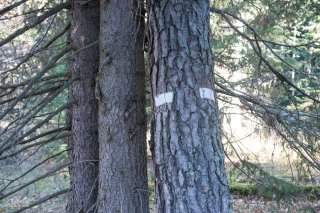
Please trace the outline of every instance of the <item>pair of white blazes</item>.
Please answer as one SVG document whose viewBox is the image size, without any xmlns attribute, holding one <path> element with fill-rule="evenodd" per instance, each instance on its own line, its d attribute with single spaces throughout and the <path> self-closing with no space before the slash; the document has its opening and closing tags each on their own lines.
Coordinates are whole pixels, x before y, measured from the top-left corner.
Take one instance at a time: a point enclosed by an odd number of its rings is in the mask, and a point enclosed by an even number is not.
<svg viewBox="0 0 320 213">
<path fill-rule="evenodd" d="M 155 99 L 155 106 L 157 107 L 164 104 L 169 103 L 171 103 L 173 99 L 173 93 L 171 92 L 166 92 L 168 93 L 163 93 L 156 96 Z M 201 98 L 206 99 L 214 100 L 214 93 L 212 89 L 206 88 L 199 88 L 200 96 Z"/>
</svg>

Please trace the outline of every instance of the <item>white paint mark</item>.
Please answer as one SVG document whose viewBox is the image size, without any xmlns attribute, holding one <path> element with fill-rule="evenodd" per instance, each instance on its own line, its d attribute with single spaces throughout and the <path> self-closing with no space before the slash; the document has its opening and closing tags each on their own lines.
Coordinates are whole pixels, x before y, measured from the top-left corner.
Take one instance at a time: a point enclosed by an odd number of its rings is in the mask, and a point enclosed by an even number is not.
<svg viewBox="0 0 320 213">
<path fill-rule="evenodd" d="M 173 99 L 173 93 L 171 92 L 166 92 L 168 93 L 163 93 L 156 96 L 155 99 L 155 104 L 157 108 L 159 106 L 167 103 L 171 103 Z"/>
<path fill-rule="evenodd" d="M 203 98 L 214 100 L 215 100 L 214 95 L 214 93 L 212 89 L 206 88 L 199 88 L 200 93 L 200 97 Z"/>
</svg>

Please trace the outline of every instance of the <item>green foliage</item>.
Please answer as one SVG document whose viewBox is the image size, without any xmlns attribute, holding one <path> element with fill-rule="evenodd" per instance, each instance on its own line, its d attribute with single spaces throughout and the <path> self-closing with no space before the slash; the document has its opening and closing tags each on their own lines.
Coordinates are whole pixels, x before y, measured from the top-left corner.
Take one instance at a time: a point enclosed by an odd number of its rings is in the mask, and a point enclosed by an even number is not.
<svg viewBox="0 0 320 213">
<path fill-rule="evenodd" d="M 270 0 L 254 0 L 248 1 L 239 0 L 235 1 L 214 1 L 213 5 L 218 8 L 225 10 L 240 17 L 253 27 L 262 39 L 272 42 L 265 43 L 260 41 L 258 42 L 261 49 L 261 54 L 276 70 L 284 75 L 306 93 L 315 98 L 319 98 L 320 88 L 319 78 L 320 72 L 320 50 L 319 46 L 320 30 L 320 18 L 319 1 L 300 0 L 296 1 Z M 258 95 L 263 94 L 270 97 L 271 101 L 289 109 L 297 107 L 308 111 L 317 110 L 319 108 L 303 106 L 310 100 L 294 89 L 278 80 L 262 62 L 253 50 L 248 40 L 240 35 L 225 22 L 221 15 L 215 14 L 213 24 L 213 45 L 216 55 L 216 62 L 218 66 L 227 68 L 228 71 L 244 74 L 246 72 L 248 80 L 237 79 L 235 83 L 240 86 L 242 90 Z M 228 16 L 233 24 L 244 34 L 252 39 L 257 39 L 251 30 L 238 20 Z M 253 85 L 249 79 L 257 79 Z M 285 46 L 276 45 L 274 42 L 285 44 Z M 264 85 L 271 85 L 265 88 Z"/>
<path fill-rule="evenodd" d="M 247 161 L 243 161 L 240 167 L 242 171 L 246 171 L 252 179 L 248 179 L 247 177 L 244 177 L 242 172 L 238 170 L 234 170 L 229 173 L 228 182 L 230 191 L 234 194 L 238 194 L 242 196 L 250 196 L 252 195 L 263 198 L 266 200 L 273 200 L 279 202 L 285 200 L 289 201 L 296 198 L 307 198 L 310 200 L 316 200 L 320 198 L 320 185 L 313 185 L 307 184 L 303 185 L 290 182 L 282 178 L 275 177 L 271 175 L 258 165 L 251 163 Z"/>
<path fill-rule="evenodd" d="M 154 181 L 150 180 L 148 183 L 149 198 L 150 201 L 154 202 L 155 200 L 155 188 Z"/>
<path fill-rule="evenodd" d="M 230 182 L 229 180 L 229 188 L 231 193 L 234 194 L 238 194 L 243 196 L 256 195 L 258 190 L 257 185 L 252 183 L 244 183 Z"/>
</svg>

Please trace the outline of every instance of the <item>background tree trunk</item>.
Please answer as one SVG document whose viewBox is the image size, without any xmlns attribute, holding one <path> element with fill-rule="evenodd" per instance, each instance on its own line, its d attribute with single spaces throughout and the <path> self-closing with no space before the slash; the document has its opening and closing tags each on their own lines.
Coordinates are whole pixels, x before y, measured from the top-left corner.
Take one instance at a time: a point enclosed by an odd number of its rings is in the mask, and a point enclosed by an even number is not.
<svg viewBox="0 0 320 213">
<path fill-rule="evenodd" d="M 99 31 L 99 1 L 95 0 L 84 3 L 81 1 L 71 1 L 71 9 L 70 13 L 71 23 L 70 43 L 73 48 L 72 58 L 70 60 L 68 66 L 72 76 L 78 78 L 72 85 L 69 91 L 69 99 L 77 101 L 71 111 L 71 130 L 72 134 L 69 140 L 69 147 L 73 148 L 69 154 L 70 159 L 73 163 L 70 169 L 71 186 L 72 190 L 69 195 L 69 199 L 67 208 L 67 212 L 73 213 L 78 212 L 94 212 L 94 207 L 96 204 L 98 189 L 98 156 L 99 152 L 98 133 L 98 103 L 94 96 L 95 86 L 95 78 L 98 72 L 99 66 L 99 56 L 98 43 L 89 48 L 84 47 L 98 41 Z M 78 52 L 81 48 L 85 48 Z"/>
<path fill-rule="evenodd" d="M 146 125 L 144 85 L 145 78 L 143 44 L 143 20 L 141 12 L 143 8 L 142 1 L 128 0 L 101 0 L 101 9 L 100 56 L 100 69 L 99 78 L 100 90 L 97 91 L 97 98 L 100 99 L 99 108 L 99 131 L 100 153 L 99 190 L 99 213 L 114 213 L 118 212 L 125 213 L 142 213 L 149 212 L 148 202 L 146 156 Z"/>
<path fill-rule="evenodd" d="M 205 213 L 212 212 L 219 213 L 230 212 L 230 198 L 224 166 L 224 156 L 220 133 L 219 111 L 214 93 L 214 84 L 213 61 L 210 44 L 209 5 L 209 0 L 193 0 L 163 1 L 149 0 L 148 4 L 150 35 L 150 62 L 153 109 L 152 134 L 152 148 L 156 179 L 156 212 L 188 212 Z M 170 96 L 167 92 L 172 92 L 172 102 Z M 200 90 L 205 93 L 200 95 Z M 199 88 L 207 88 L 203 90 Z"/>
</svg>

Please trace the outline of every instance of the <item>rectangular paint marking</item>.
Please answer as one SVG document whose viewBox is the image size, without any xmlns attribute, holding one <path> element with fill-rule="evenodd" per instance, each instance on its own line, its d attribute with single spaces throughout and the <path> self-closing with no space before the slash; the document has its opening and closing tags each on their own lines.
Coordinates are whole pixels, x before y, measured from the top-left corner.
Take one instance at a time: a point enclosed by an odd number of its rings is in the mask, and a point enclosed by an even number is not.
<svg viewBox="0 0 320 213">
<path fill-rule="evenodd" d="M 214 100 L 215 100 L 214 95 L 214 93 L 212 89 L 206 88 L 199 88 L 200 93 L 200 97 L 203 98 Z"/>
<path fill-rule="evenodd" d="M 173 99 L 173 93 L 171 92 L 166 92 L 168 93 L 163 93 L 156 96 L 155 99 L 155 104 L 157 108 L 159 106 L 167 103 L 171 103 Z"/>
</svg>

